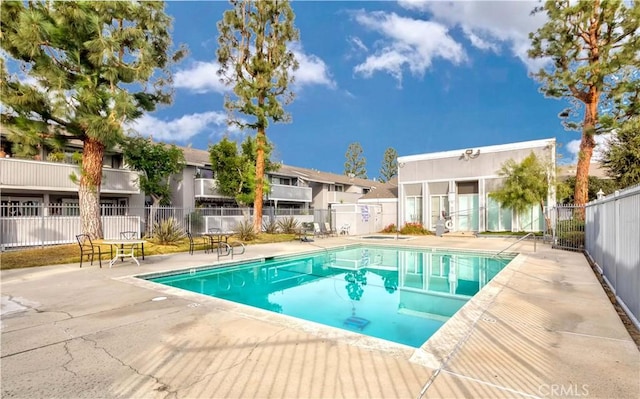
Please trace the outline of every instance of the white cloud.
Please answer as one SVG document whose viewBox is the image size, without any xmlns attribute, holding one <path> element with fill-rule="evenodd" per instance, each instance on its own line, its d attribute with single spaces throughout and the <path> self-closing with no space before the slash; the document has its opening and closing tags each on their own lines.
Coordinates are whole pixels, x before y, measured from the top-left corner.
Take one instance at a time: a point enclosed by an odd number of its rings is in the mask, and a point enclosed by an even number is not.
<svg viewBox="0 0 640 399">
<path fill-rule="evenodd" d="M 219 68 L 219 64 L 215 61 L 209 62 L 195 61 L 189 68 L 177 71 L 174 78 L 174 84 L 176 88 L 186 89 L 196 93 L 205 93 L 214 92 L 222 94 L 231 90 L 221 82 L 217 72 Z M 295 82 L 296 86 L 322 85 L 334 88 L 336 85 L 332 78 L 327 65 L 322 59 L 312 54 L 306 54 L 299 43 L 294 43 L 291 48 L 294 54 L 299 63 L 299 69 L 294 72 Z"/>
<path fill-rule="evenodd" d="M 336 83 L 332 78 L 327 65 L 322 59 L 312 54 L 305 54 L 300 45 L 293 45 L 292 50 L 299 64 L 299 68 L 294 72 L 295 84 L 296 86 L 319 85 L 323 85 L 332 88 L 336 88 Z"/>
<path fill-rule="evenodd" d="M 354 36 L 350 36 L 347 40 L 352 46 L 354 50 L 367 52 L 368 50 L 367 46 L 364 44 L 360 38 Z"/>
<path fill-rule="evenodd" d="M 219 66 L 218 62 L 207 62 L 195 61 L 190 68 L 177 71 L 174 77 L 174 84 L 176 88 L 183 88 L 198 93 L 203 93 L 212 92 L 223 93 L 229 90 L 221 81 L 217 73 Z"/>
<path fill-rule="evenodd" d="M 602 152 L 608 147 L 611 134 L 596 135 L 594 138 L 596 142 L 596 146 L 593 152 L 591 162 L 594 162 L 602 160 Z M 569 163 L 573 164 L 577 163 L 579 151 L 580 151 L 580 139 L 576 139 L 571 141 L 566 144 L 566 149 L 571 157 Z"/>
<path fill-rule="evenodd" d="M 185 142 L 193 137 L 205 132 L 210 135 L 219 134 L 226 132 L 236 133 L 239 129 L 235 128 L 227 127 L 227 117 L 224 112 L 212 111 L 210 112 L 190 114 L 176 119 L 166 121 L 146 114 L 140 118 L 128 124 L 129 128 L 144 136 L 151 136 L 158 141 L 177 142 Z"/>
<path fill-rule="evenodd" d="M 467 59 L 463 47 L 448 34 L 448 29 L 442 24 L 430 21 L 401 17 L 394 13 L 357 11 L 354 15 L 357 22 L 364 26 L 381 34 L 384 38 L 381 45 L 375 53 L 368 56 L 364 62 L 356 66 L 354 70 L 366 77 L 370 77 L 374 72 L 379 71 L 387 72 L 400 81 L 402 80 L 403 68 L 407 67 L 414 76 L 422 76 L 436 58 L 444 59 L 458 65 Z"/>
<path fill-rule="evenodd" d="M 407 9 L 425 12 L 431 14 L 434 20 L 445 24 L 449 27 L 459 26 L 474 47 L 484 50 L 498 51 L 504 44 L 508 47 L 513 55 L 520 59 L 531 72 L 537 72 L 547 61 L 539 59 L 533 60 L 526 55 L 530 45 L 528 35 L 541 27 L 547 17 L 542 12 L 531 15 L 531 11 L 541 3 L 534 1 L 527 0 L 509 1 L 453 1 L 447 2 L 439 1 L 401 0 L 398 4 Z"/>
</svg>

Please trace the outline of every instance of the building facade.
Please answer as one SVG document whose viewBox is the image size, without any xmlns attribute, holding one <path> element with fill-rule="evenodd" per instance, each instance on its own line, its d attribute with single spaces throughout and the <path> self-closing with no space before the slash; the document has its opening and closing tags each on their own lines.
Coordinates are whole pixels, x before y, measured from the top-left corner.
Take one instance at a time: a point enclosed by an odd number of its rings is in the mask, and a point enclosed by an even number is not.
<svg viewBox="0 0 640 399">
<path fill-rule="evenodd" d="M 44 216 L 51 214 L 78 215 L 78 185 L 73 176 L 80 177 L 78 159 L 81 155 L 82 143 L 71 141 L 69 146 L 62 151 L 53 151 L 43 148 L 35 155 L 25 159 L 11 153 L 11 143 L 7 141 L 3 134 L 1 139 L 0 176 L 0 199 L 4 216 Z M 305 210 L 330 208 L 331 204 L 354 203 L 371 189 L 374 181 L 281 164 L 278 170 L 267 175 L 270 191 L 265 195 L 264 204 L 275 208 Z M 222 195 L 217 189 L 217 183 L 212 169 L 208 151 L 185 147 L 181 147 L 185 156 L 186 166 L 183 171 L 171 178 L 171 195 L 170 202 L 172 207 L 192 209 L 198 207 L 238 207 L 235 199 Z M 103 164 L 103 177 L 101 187 L 101 204 L 108 208 L 116 208 L 125 211 L 132 208 L 142 208 L 151 202 L 136 184 L 140 173 L 128 169 L 118 149 L 105 153 Z M 44 211 L 45 215 L 31 214 Z"/>
<path fill-rule="evenodd" d="M 270 191 L 264 196 L 264 205 L 273 207 L 277 209 L 296 209 L 300 210 L 321 209 L 330 209 L 332 204 L 349 203 L 356 203 L 363 195 L 367 194 L 376 183 L 372 180 L 357 178 L 310 169 L 281 164 L 278 170 L 271 172 L 267 175 Z M 172 180 L 172 206 L 192 208 L 196 206 L 208 207 L 237 206 L 233 198 L 223 196 L 217 190 L 215 177 L 212 170 L 208 151 L 189 148 L 183 148 L 187 165 L 181 174 Z"/>
<path fill-rule="evenodd" d="M 504 163 L 508 160 L 521 161 L 533 152 L 548 168 L 549 194 L 545 204 L 547 208 L 555 205 L 555 165 L 556 143 L 554 138 L 539 140 L 474 148 L 467 148 L 441 152 L 398 157 L 398 189 L 399 207 L 398 211 L 399 227 L 411 222 L 420 223 L 427 229 L 435 230 L 439 220 L 444 219 L 447 229 L 451 231 L 477 232 L 490 231 L 544 231 L 544 215 L 539 206 L 533 206 L 525 213 L 517 214 L 510 209 L 506 209 L 489 197 L 489 193 L 500 189 L 503 180 L 498 173 Z"/>
</svg>

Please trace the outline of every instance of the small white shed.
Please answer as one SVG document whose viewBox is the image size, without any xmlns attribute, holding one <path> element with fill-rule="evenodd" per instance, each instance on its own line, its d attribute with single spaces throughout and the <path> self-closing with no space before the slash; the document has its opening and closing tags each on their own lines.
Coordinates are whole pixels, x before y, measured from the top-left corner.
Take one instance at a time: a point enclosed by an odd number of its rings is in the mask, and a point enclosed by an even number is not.
<svg viewBox="0 0 640 399">
<path fill-rule="evenodd" d="M 346 232 L 350 235 L 362 235 L 371 234 L 379 232 L 383 229 L 382 209 L 382 205 L 362 204 L 332 204 L 332 209 L 335 215 L 335 228 L 340 234 L 344 228 L 348 226 L 348 230 Z"/>
</svg>

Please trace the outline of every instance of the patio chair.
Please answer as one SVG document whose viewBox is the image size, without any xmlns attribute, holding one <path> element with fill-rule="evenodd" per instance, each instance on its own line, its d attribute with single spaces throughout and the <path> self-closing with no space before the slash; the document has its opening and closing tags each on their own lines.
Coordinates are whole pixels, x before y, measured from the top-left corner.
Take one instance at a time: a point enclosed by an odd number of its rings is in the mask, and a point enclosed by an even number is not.
<svg viewBox="0 0 640 399">
<path fill-rule="evenodd" d="M 336 230 L 331 228 L 331 226 L 329 222 L 324 222 L 325 230 L 327 235 L 330 236 L 336 236 L 337 234 Z"/>
<path fill-rule="evenodd" d="M 193 255 L 193 253 L 197 246 L 202 245 L 202 249 L 204 249 L 205 253 L 207 253 L 209 249 L 210 245 L 210 242 L 208 237 L 198 237 L 194 238 L 190 232 L 191 231 L 187 231 L 186 233 L 189 240 L 189 251 L 190 255 Z"/>
<path fill-rule="evenodd" d="M 319 223 L 315 222 L 313 224 L 313 228 L 314 236 L 321 237 L 326 236 L 326 235 L 321 229 Z"/>
<path fill-rule="evenodd" d="M 102 254 L 100 245 L 93 244 L 91 239 L 89 235 L 81 234 L 76 236 L 76 238 L 80 247 L 80 267 L 81 269 L 84 256 L 87 256 L 91 263 L 89 264 L 93 265 L 94 256 L 97 252 L 100 268 L 102 267 L 101 262 L 101 258 Z"/>
<path fill-rule="evenodd" d="M 349 235 L 350 225 L 351 224 L 343 224 L 340 229 L 340 235 Z"/>
</svg>

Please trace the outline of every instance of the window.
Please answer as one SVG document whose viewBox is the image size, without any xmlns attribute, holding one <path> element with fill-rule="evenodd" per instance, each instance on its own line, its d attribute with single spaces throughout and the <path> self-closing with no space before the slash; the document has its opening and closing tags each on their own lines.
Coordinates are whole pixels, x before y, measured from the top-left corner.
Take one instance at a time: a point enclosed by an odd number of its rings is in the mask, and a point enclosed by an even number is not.
<svg viewBox="0 0 640 399">
<path fill-rule="evenodd" d="M 410 222 L 415 223 L 422 223 L 422 196 L 408 196 L 405 200 L 405 222 L 408 223 Z"/>
<path fill-rule="evenodd" d="M 431 195 L 431 228 L 434 230 L 440 217 L 445 219 L 449 217 L 449 204 L 448 195 Z"/>
<path fill-rule="evenodd" d="M 490 197 L 487 197 L 487 231 L 512 231 L 512 212 L 510 208 L 505 208 L 501 207 L 499 203 Z"/>
<path fill-rule="evenodd" d="M 271 180 L 273 184 L 286 185 L 292 185 L 291 179 L 290 178 L 278 177 L 275 176 L 271 178 Z"/>
<path fill-rule="evenodd" d="M 520 231 L 534 232 L 537 231 L 544 231 L 545 229 L 544 215 L 539 205 L 531 205 L 528 209 L 519 215 L 519 225 Z"/>
<path fill-rule="evenodd" d="M 328 191 L 344 192 L 344 186 L 340 184 L 330 185 L 330 190 Z"/>
</svg>

